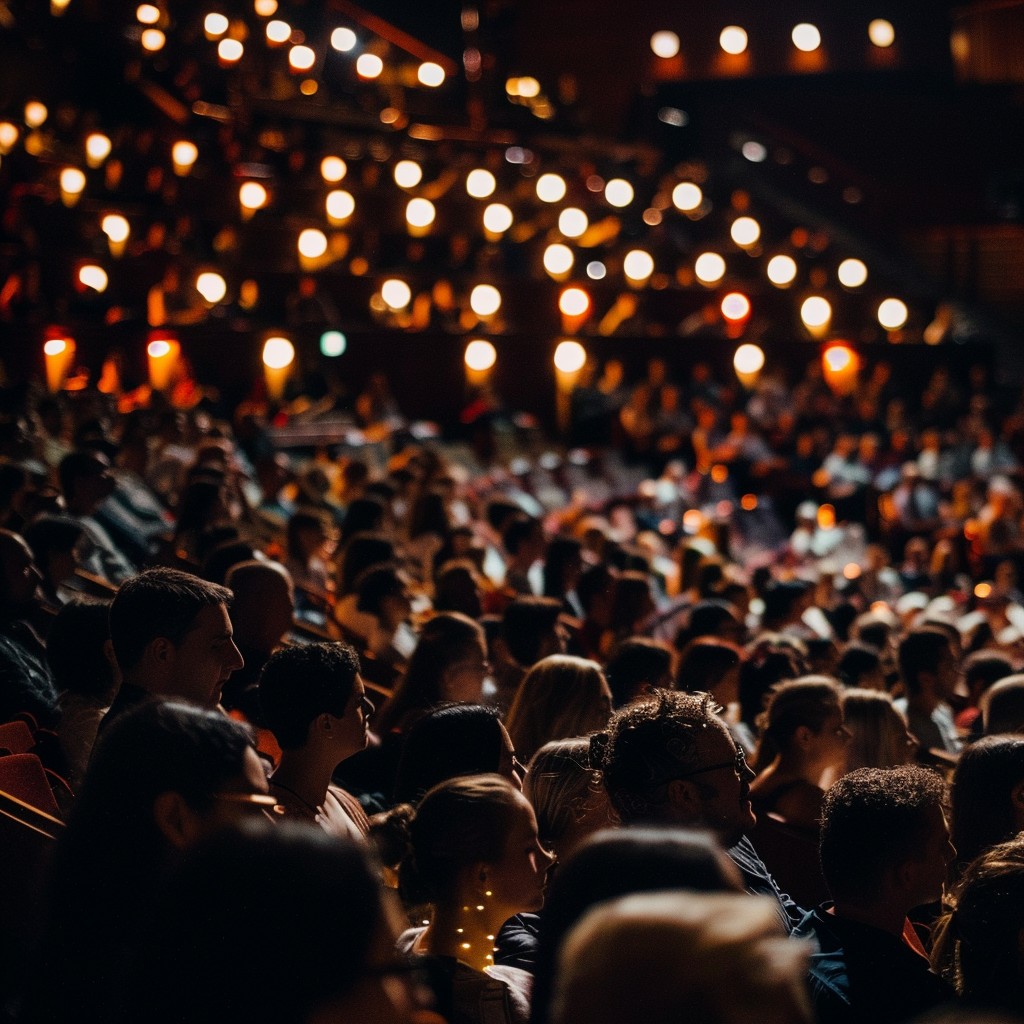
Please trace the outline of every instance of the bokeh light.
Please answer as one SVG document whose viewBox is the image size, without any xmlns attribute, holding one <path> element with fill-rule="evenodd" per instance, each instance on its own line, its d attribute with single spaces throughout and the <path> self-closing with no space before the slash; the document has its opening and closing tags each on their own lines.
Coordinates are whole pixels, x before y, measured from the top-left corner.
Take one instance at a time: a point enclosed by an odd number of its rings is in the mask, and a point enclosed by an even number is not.
<svg viewBox="0 0 1024 1024">
<path fill-rule="evenodd" d="M 730 233 L 734 242 L 741 247 L 748 247 L 757 242 L 761 232 L 760 226 L 754 218 L 744 216 L 736 219 L 731 226 Z"/>
<path fill-rule="evenodd" d="M 585 212 L 575 207 L 570 207 L 561 211 L 558 222 L 559 230 L 565 237 L 577 238 L 585 233 L 589 225 L 589 221 Z"/>
<path fill-rule="evenodd" d="M 651 50 L 660 58 L 668 59 L 677 55 L 680 48 L 680 41 L 678 36 L 674 31 L 662 30 L 652 34 L 650 41 Z"/>
<path fill-rule="evenodd" d="M 204 29 L 207 35 L 213 38 L 217 38 L 225 33 L 229 26 L 228 18 L 221 14 L 216 12 L 207 14 L 204 20 Z"/>
<path fill-rule="evenodd" d="M 726 26 L 720 34 L 719 41 L 721 49 L 728 54 L 735 55 L 741 54 L 746 50 L 748 43 L 748 37 L 746 31 L 738 26 Z"/>
<path fill-rule="evenodd" d="M 103 219 L 101 223 L 101 228 L 111 242 L 118 243 L 122 243 L 126 241 L 130 233 L 130 225 L 126 218 L 118 214 L 108 214 Z"/>
<path fill-rule="evenodd" d="M 721 255 L 713 252 L 705 252 L 696 258 L 694 270 L 696 277 L 703 283 L 707 284 L 717 282 L 724 276 L 726 269 L 725 261 Z"/>
<path fill-rule="evenodd" d="M 737 348 L 733 361 L 735 370 L 741 374 L 753 374 L 758 372 L 763 368 L 765 361 L 765 355 L 762 349 L 756 344 L 746 343 Z"/>
<path fill-rule="evenodd" d="M 320 350 L 323 355 L 331 358 L 340 356 L 346 351 L 347 345 L 347 339 L 345 334 L 337 330 L 329 330 L 322 333 L 320 337 L 319 344 Z"/>
<path fill-rule="evenodd" d="M 405 308 L 411 300 L 412 295 L 410 287 L 405 281 L 398 279 L 388 279 L 381 285 L 381 296 L 388 307 L 394 310 L 400 310 Z"/>
<path fill-rule="evenodd" d="M 552 173 L 546 173 L 539 177 L 536 184 L 536 195 L 544 202 L 551 203 L 560 201 L 566 195 L 566 185 L 564 179 L 559 175 Z"/>
<path fill-rule="evenodd" d="M 425 198 L 417 197 L 409 201 L 406 208 L 406 220 L 409 225 L 416 228 L 427 228 L 434 220 L 437 213 L 433 204 Z"/>
<path fill-rule="evenodd" d="M 513 214 L 509 207 L 501 203 L 490 204 L 484 209 L 483 222 L 485 229 L 493 234 L 501 234 L 511 226 L 513 221 Z"/>
<path fill-rule="evenodd" d="M 638 282 L 643 281 L 650 277 L 654 270 L 654 260 L 648 252 L 639 249 L 630 251 L 625 257 L 623 263 L 623 272 L 629 280 Z"/>
<path fill-rule="evenodd" d="M 310 259 L 315 259 L 324 255 L 328 246 L 326 235 L 318 229 L 304 229 L 300 234 L 298 240 L 298 250 L 301 256 Z"/>
<path fill-rule="evenodd" d="M 395 165 L 393 174 L 395 182 L 401 187 L 406 188 L 411 188 L 418 184 L 422 179 L 422 168 L 418 163 L 412 160 L 402 160 Z"/>
<path fill-rule="evenodd" d="M 321 162 L 320 168 L 323 179 L 328 182 L 333 183 L 340 181 L 344 178 L 347 172 L 347 166 L 344 160 L 339 157 L 331 155 L 324 158 Z"/>
<path fill-rule="evenodd" d="M 295 348 L 288 339 L 281 337 L 273 337 L 266 340 L 263 350 L 262 357 L 264 365 L 271 369 L 284 369 L 294 361 L 295 355 Z"/>
<path fill-rule="evenodd" d="M 110 138 L 104 134 L 96 132 L 91 134 L 87 137 L 85 146 L 87 161 L 90 167 L 99 167 L 111 152 L 112 144 Z"/>
<path fill-rule="evenodd" d="M 792 283 L 797 273 L 797 264 L 789 255 L 777 255 L 770 259 L 766 268 L 766 273 L 770 282 L 778 287 L 784 287 Z"/>
<path fill-rule="evenodd" d="M 559 299 L 559 309 L 564 315 L 574 317 L 583 315 L 589 309 L 590 303 L 589 295 L 583 289 L 576 287 L 565 288 Z"/>
<path fill-rule="evenodd" d="M 731 292 L 724 296 L 720 306 L 723 317 L 733 322 L 745 320 L 750 315 L 751 307 L 748 297 L 741 292 Z"/>
<path fill-rule="evenodd" d="M 904 326 L 908 318 L 908 308 L 901 300 L 894 298 L 887 298 L 878 306 L 877 317 L 880 325 L 887 330 L 896 330 Z"/>
<path fill-rule="evenodd" d="M 333 190 L 327 196 L 325 205 L 328 216 L 333 220 L 342 221 L 351 216 L 355 209 L 355 202 L 353 196 L 345 190 Z"/>
<path fill-rule="evenodd" d="M 341 27 L 334 30 L 330 38 L 331 45 L 336 51 L 343 52 L 351 51 L 355 46 L 357 42 L 357 38 L 354 32 L 350 29 Z"/>
<path fill-rule="evenodd" d="M 363 53 L 358 58 L 356 62 L 356 71 L 359 76 L 366 79 L 374 79 L 380 76 L 383 71 L 383 62 L 380 57 L 375 54 L 367 53 Z"/>
<path fill-rule="evenodd" d="M 439 64 L 432 62 L 424 62 L 419 67 L 417 73 L 418 80 L 422 85 L 433 88 L 438 87 L 443 84 L 446 76 L 444 70 Z"/>
<path fill-rule="evenodd" d="M 150 28 L 142 32 L 140 38 L 140 43 L 145 50 L 152 52 L 156 52 L 163 48 L 166 42 L 166 38 L 164 33 L 158 29 Z"/>
<path fill-rule="evenodd" d="M 206 301 L 212 304 L 218 303 L 225 297 L 227 289 L 226 282 L 220 274 L 213 272 L 204 272 L 198 275 L 196 282 L 196 289 Z"/>
<path fill-rule="evenodd" d="M 824 326 L 830 321 L 832 312 L 830 303 L 824 298 L 820 296 L 810 296 L 801 304 L 800 315 L 803 322 L 808 328 L 819 328 Z"/>
<path fill-rule="evenodd" d="M 315 52 L 310 47 L 303 45 L 296 45 L 291 48 L 289 52 L 289 64 L 294 70 L 301 71 L 309 70 L 315 64 L 316 58 Z"/>
<path fill-rule="evenodd" d="M 634 190 L 631 184 L 624 179 L 616 178 L 607 182 L 604 192 L 606 201 L 611 205 L 618 208 L 623 208 L 629 205 L 634 197 Z"/>
<path fill-rule="evenodd" d="M 257 182 L 245 182 L 239 188 L 239 202 L 244 209 L 252 211 L 259 209 L 266 205 L 269 196 L 264 186 Z"/>
<path fill-rule="evenodd" d="M 103 292 L 107 288 L 108 282 L 108 276 L 104 269 L 96 265 L 88 264 L 81 267 L 79 271 L 78 278 L 81 284 L 93 289 L 97 292 Z"/>
<path fill-rule="evenodd" d="M 244 50 L 243 44 L 239 41 L 231 38 L 222 39 L 218 46 L 218 56 L 220 60 L 226 63 L 235 63 L 242 57 Z"/>
<path fill-rule="evenodd" d="M 490 316 L 497 312 L 501 304 L 501 295 L 497 288 L 488 284 L 480 284 L 473 288 L 470 297 L 470 305 L 473 312 L 482 317 Z"/>
<path fill-rule="evenodd" d="M 680 211 L 689 212 L 696 209 L 701 205 L 703 198 L 702 190 L 695 184 L 691 182 L 681 182 L 674 187 L 672 194 L 672 202 Z"/>
<path fill-rule="evenodd" d="M 817 49 L 821 43 L 821 38 L 819 30 L 815 25 L 808 23 L 800 23 L 793 28 L 791 36 L 794 46 L 804 52 L 811 52 Z"/>
<path fill-rule="evenodd" d="M 838 268 L 837 275 L 840 283 L 846 287 L 855 288 L 864 284 L 868 276 L 867 267 L 860 259 L 850 258 L 842 261 Z"/>
<path fill-rule="evenodd" d="M 567 374 L 576 373 L 585 365 L 587 356 L 584 348 L 578 341 L 567 340 L 560 343 L 556 348 L 554 355 L 554 364 L 557 370 Z"/>
<path fill-rule="evenodd" d="M 479 168 L 473 170 L 467 175 L 466 190 L 471 197 L 478 198 L 485 198 L 489 196 L 495 191 L 496 183 L 494 175 L 489 171 Z"/>
<path fill-rule="evenodd" d="M 888 21 L 884 19 L 873 19 L 868 26 L 868 33 L 871 43 L 877 47 L 882 48 L 886 48 L 892 45 L 895 40 L 895 31 L 893 25 Z"/>
<path fill-rule="evenodd" d="M 265 31 L 266 37 L 269 42 L 273 44 L 282 44 L 286 42 L 290 39 L 292 32 L 291 26 L 286 22 L 282 20 L 273 20 L 267 24 Z"/>
<path fill-rule="evenodd" d="M 553 276 L 560 276 L 566 274 L 573 266 L 574 258 L 572 250 L 564 244 L 555 243 L 546 247 L 543 256 L 543 264 L 546 271 Z"/>
<path fill-rule="evenodd" d="M 465 365 L 471 370 L 478 372 L 483 372 L 494 366 L 497 356 L 496 350 L 493 344 L 486 340 L 479 339 L 468 342 L 465 350 L 464 359 Z"/>
</svg>

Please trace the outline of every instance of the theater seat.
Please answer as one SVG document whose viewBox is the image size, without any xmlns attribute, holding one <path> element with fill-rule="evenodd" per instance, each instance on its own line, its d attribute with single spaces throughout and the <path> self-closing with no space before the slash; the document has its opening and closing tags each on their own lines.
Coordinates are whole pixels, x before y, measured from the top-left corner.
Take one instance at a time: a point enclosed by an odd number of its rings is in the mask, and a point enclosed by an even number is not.
<svg viewBox="0 0 1024 1024">
<path fill-rule="evenodd" d="M 748 835 L 756 850 L 782 891 L 791 896 L 799 906 L 809 909 L 830 899 L 820 867 L 817 835 L 806 828 L 789 825 L 779 814 L 773 813 L 759 813 L 756 828 Z"/>
<path fill-rule="evenodd" d="M 35 743 L 33 731 L 25 721 L 19 719 L 0 725 L 0 749 L 6 749 L 12 754 L 21 754 L 29 752 Z"/>
<path fill-rule="evenodd" d="M 0 757 L 0 790 L 59 820 L 64 818 L 55 798 L 45 769 L 41 761 L 36 755 L 29 753 L 15 753 Z"/>
</svg>

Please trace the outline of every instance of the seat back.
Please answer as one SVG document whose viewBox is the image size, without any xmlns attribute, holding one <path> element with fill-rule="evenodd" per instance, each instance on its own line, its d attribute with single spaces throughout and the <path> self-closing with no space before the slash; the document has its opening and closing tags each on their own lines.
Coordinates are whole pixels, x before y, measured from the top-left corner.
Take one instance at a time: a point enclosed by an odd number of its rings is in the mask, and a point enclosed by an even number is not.
<svg viewBox="0 0 1024 1024">
<path fill-rule="evenodd" d="M 809 908 L 831 899 L 821 871 L 818 849 L 818 837 L 809 830 L 788 824 L 781 816 L 774 813 L 758 813 L 757 825 L 749 837 L 759 855 L 782 891 L 791 896 L 800 907 Z"/>
<path fill-rule="evenodd" d="M 28 753 L 34 745 L 35 741 L 32 730 L 26 722 L 19 719 L 0 725 L 0 748 L 8 750 L 12 754 Z"/>
<path fill-rule="evenodd" d="M 34 753 L 16 753 L 0 757 L 0 791 L 7 794 L 60 821 L 62 816 L 41 761 Z"/>
</svg>

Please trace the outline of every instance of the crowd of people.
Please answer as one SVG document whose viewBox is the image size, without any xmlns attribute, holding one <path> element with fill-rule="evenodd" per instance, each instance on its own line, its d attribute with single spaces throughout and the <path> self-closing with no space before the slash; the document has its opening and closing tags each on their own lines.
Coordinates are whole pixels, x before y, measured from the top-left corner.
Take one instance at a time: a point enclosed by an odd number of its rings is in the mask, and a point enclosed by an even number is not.
<svg viewBox="0 0 1024 1024">
<path fill-rule="evenodd" d="M 572 399 L 573 449 L 547 447 L 528 431 L 479 447 L 418 439 L 391 407 L 373 446 L 286 451 L 274 445 L 289 410 L 150 407 L 125 411 L 101 392 L 8 395 L 0 442 L 0 845 L 31 850 L 0 883 L 10 913 L 0 957 L 0 1015 L 14 1024 L 216 1021 L 252 1024 L 610 1024 L 698 1020 L 714 1024 L 893 1024 L 920 1019 L 1024 1018 L 1024 672 L 1024 597 L 1020 592 L 1024 407 L 1002 399 L 977 366 L 962 383 L 944 368 L 922 381 L 895 381 L 883 362 L 833 391 L 813 361 L 798 383 L 767 375 L 748 389 L 697 364 L 683 382 L 658 359 L 631 390 L 615 362 L 582 377 Z M 363 427 L 382 426 L 363 402 Z"/>
</svg>

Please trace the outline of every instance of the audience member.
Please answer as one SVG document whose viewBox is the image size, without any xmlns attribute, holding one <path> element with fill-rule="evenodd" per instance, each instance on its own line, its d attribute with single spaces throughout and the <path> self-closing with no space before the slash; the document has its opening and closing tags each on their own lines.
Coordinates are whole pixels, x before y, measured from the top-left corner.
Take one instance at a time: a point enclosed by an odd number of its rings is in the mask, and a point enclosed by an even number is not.
<svg viewBox="0 0 1024 1024">
<path fill-rule="evenodd" d="M 852 736 L 846 751 L 846 769 L 851 772 L 860 768 L 888 768 L 912 763 L 919 743 L 908 731 L 905 717 L 896 709 L 893 699 L 888 693 L 874 689 L 849 688 L 842 692 L 843 723 Z"/>
<path fill-rule="evenodd" d="M 932 749 L 953 754 L 960 752 L 961 744 L 948 700 L 953 694 L 957 678 L 957 661 L 947 634 L 932 625 L 911 630 L 899 644 L 899 669 L 908 697 L 897 700 L 896 706 L 907 718 L 910 731 L 918 739 L 923 749 Z"/>
<path fill-rule="evenodd" d="M 612 695 L 613 709 L 618 709 L 638 698 L 649 695 L 654 689 L 671 689 L 675 686 L 672 671 L 672 652 L 660 642 L 642 637 L 633 637 L 620 643 L 606 663 L 605 673 Z"/>
<path fill-rule="evenodd" d="M 845 647 L 836 668 L 836 676 L 846 687 L 866 689 L 885 692 L 887 688 L 881 654 L 876 648 L 864 643 L 852 642 Z"/>
<path fill-rule="evenodd" d="M 981 703 L 984 736 L 1018 732 L 1024 727 L 1024 674 L 1015 674 L 1000 680 L 991 687 L 982 695 Z"/>
<path fill-rule="evenodd" d="M 501 658 L 495 657 L 496 681 L 498 685 L 498 703 L 509 708 L 527 671 L 538 662 L 551 655 L 564 652 L 567 636 L 559 620 L 562 608 L 555 598 L 525 597 L 512 601 L 506 608 L 502 617 L 500 635 Z"/>
</svg>

